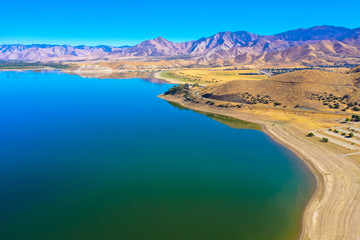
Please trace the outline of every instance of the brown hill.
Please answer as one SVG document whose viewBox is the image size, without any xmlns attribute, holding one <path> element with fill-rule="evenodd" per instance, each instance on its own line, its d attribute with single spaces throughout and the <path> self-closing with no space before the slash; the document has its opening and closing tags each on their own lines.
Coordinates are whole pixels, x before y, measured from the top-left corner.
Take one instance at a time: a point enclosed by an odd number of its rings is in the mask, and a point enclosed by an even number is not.
<svg viewBox="0 0 360 240">
<path fill-rule="evenodd" d="M 248 65 L 252 64 L 260 66 L 261 65 L 309 65 L 314 66 L 325 65 L 329 65 L 360 64 L 360 46 L 349 45 L 342 42 L 326 40 L 310 44 L 291 47 L 285 50 L 274 52 L 266 53 L 259 55 L 252 55 L 248 54 L 240 55 L 235 58 L 235 63 Z"/>
<path fill-rule="evenodd" d="M 273 106 L 276 103 L 281 103 L 280 107 L 285 107 L 292 108 L 296 107 L 308 109 L 313 109 L 331 111 L 339 111 L 345 108 L 347 112 L 352 111 L 355 106 L 354 102 L 360 102 L 360 90 L 357 85 L 356 79 L 360 78 L 360 73 L 355 73 L 347 74 L 323 71 L 319 70 L 303 70 L 274 76 L 265 80 L 257 81 L 232 81 L 217 85 L 206 86 L 201 93 L 206 97 L 226 101 Z"/>
</svg>

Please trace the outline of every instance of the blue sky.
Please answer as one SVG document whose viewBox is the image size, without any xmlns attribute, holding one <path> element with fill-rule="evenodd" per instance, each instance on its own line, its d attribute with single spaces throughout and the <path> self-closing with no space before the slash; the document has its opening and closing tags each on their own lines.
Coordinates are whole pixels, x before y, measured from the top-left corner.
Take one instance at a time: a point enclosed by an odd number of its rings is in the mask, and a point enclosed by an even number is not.
<svg viewBox="0 0 360 240">
<path fill-rule="evenodd" d="M 60 1 L 42 0 L 26 0 L 10 1 L 6 0 L 1 3 L 1 10 L 0 19 L 1 23 L 0 44 L 7 43 L 22 43 L 26 44 L 39 43 L 84 45 L 93 45 L 104 44 L 117 46 L 126 45 L 133 45 L 145 40 L 161 36 L 169 40 L 177 42 L 196 39 L 209 36 L 221 31 L 231 31 L 244 30 L 259 34 L 273 34 L 302 27 L 305 28 L 317 25 L 332 25 L 353 28 L 360 27 L 360 0 L 339 1 L 331 0 L 304 0 L 300 1 L 268 0 L 245 1 L 239 0 L 216 1 L 194 0 L 171 1 L 159 0 L 148 1 L 82 0 L 64 0 Z"/>
</svg>

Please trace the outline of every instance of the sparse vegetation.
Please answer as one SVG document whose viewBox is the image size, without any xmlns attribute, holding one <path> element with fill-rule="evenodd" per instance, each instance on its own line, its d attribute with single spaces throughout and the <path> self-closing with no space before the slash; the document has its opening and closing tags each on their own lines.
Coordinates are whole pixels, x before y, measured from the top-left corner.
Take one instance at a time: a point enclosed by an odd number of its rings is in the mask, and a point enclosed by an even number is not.
<svg viewBox="0 0 360 240">
<path fill-rule="evenodd" d="M 260 80 L 268 78 L 267 76 L 262 74 L 255 70 L 244 69 L 234 68 L 224 68 L 219 67 L 215 68 L 201 68 L 185 69 L 169 71 L 162 72 L 162 76 L 167 78 L 171 78 L 182 81 L 186 82 L 205 83 L 220 83 L 233 80 Z"/>
<path fill-rule="evenodd" d="M 305 68 L 275 68 L 261 69 L 261 71 L 265 72 L 272 75 L 272 76 L 286 73 L 291 72 L 303 70 L 312 70 L 316 68 L 310 67 L 311 68 L 307 67 L 309 68 L 303 67 Z"/>
</svg>

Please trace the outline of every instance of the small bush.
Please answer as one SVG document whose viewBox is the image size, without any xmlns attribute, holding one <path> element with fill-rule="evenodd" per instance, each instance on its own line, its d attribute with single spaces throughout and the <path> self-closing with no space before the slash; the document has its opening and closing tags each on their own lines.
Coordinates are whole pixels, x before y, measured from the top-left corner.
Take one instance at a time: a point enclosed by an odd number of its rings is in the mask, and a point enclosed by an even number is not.
<svg viewBox="0 0 360 240">
<path fill-rule="evenodd" d="M 328 138 L 322 138 L 321 142 L 322 141 L 323 142 L 327 142 L 325 143 L 329 142 Z"/>
<path fill-rule="evenodd" d="M 360 121 L 360 116 L 358 115 L 352 115 L 352 116 L 351 120 L 356 122 Z"/>
<path fill-rule="evenodd" d="M 310 132 L 311 133 L 307 134 L 307 137 L 313 137 L 314 135 L 314 133 Z"/>
</svg>

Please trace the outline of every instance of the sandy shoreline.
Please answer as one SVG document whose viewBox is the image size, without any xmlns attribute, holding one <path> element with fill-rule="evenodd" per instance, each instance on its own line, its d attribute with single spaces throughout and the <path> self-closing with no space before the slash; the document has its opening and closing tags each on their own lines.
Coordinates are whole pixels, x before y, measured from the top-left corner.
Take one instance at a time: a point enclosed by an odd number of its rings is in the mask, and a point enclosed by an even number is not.
<svg viewBox="0 0 360 240">
<path fill-rule="evenodd" d="M 170 78 L 168 78 L 161 76 L 161 73 L 165 71 L 162 70 L 161 71 L 155 72 L 153 75 L 154 78 L 158 79 L 163 80 L 171 84 L 184 84 L 185 82 Z"/>
<path fill-rule="evenodd" d="M 302 224 L 299 239 L 306 240 L 310 239 L 323 240 L 341 239 L 348 240 L 360 240 L 360 167 L 358 163 L 340 151 L 331 144 L 324 144 L 313 138 L 308 138 L 304 136 L 309 132 L 293 124 L 277 122 L 264 117 L 240 110 L 228 109 L 222 109 L 202 104 L 196 104 L 188 102 L 173 96 L 163 96 L 162 94 L 161 98 L 170 101 L 175 102 L 185 107 L 200 111 L 214 113 L 228 116 L 260 124 L 263 128 L 264 132 L 273 139 L 292 151 L 304 161 L 316 178 L 317 186 L 316 191 L 304 210 L 302 218 Z"/>
</svg>

